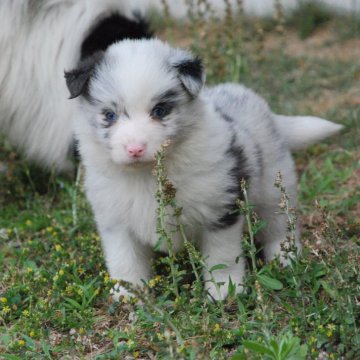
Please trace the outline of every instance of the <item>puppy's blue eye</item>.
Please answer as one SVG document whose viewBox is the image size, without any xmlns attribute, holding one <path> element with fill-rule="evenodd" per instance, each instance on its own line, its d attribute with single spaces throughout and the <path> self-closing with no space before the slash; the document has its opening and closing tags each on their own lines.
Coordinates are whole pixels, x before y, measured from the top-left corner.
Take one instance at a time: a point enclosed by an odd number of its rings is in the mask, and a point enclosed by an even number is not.
<svg viewBox="0 0 360 360">
<path fill-rule="evenodd" d="M 156 105 L 152 110 L 150 114 L 150 116 L 154 118 L 161 119 L 163 118 L 171 112 L 171 108 L 165 104 L 163 105 Z"/>
<path fill-rule="evenodd" d="M 111 111 L 106 111 L 104 115 L 105 115 L 105 120 L 110 123 L 115 122 L 117 119 L 117 114 L 115 112 Z"/>
</svg>

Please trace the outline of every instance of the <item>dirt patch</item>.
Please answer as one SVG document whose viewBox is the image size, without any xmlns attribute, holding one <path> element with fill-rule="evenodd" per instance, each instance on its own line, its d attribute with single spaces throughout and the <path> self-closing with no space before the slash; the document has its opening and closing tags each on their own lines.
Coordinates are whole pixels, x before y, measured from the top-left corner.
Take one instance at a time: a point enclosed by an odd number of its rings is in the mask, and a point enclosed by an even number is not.
<svg viewBox="0 0 360 360">
<path fill-rule="evenodd" d="M 355 61 L 359 61 L 360 57 L 360 38 L 355 38 L 339 41 L 338 35 L 334 33 L 334 24 L 329 24 L 319 29 L 311 36 L 305 39 L 300 39 L 298 34 L 296 31 L 286 28 L 284 36 L 276 33 L 269 33 L 265 36 L 264 49 L 268 51 L 274 50 L 282 46 L 286 54 L 293 57 L 310 57 L 329 60 L 329 61 L 338 60 L 346 62 L 354 60 Z"/>
<path fill-rule="evenodd" d="M 354 108 L 360 105 L 360 80 L 357 85 L 340 93 L 339 91 L 334 90 L 326 89 L 319 93 L 316 100 L 312 97 L 306 99 L 302 102 L 301 107 L 314 113 L 321 114 L 325 113 L 335 108 L 343 108 L 341 109 Z"/>
<path fill-rule="evenodd" d="M 360 168 L 356 169 L 355 169 L 350 177 L 346 182 L 344 185 L 345 187 L 350 188 L 354 188 L 359 187 L 360 189 Z M 356 152 L 354 152 L 354 159 L 357 159 L 360 163 L 360 150 Z M 359 206 L 359 218 L 360 216 L 360 204 L 358 204 Z"/>
</svg>

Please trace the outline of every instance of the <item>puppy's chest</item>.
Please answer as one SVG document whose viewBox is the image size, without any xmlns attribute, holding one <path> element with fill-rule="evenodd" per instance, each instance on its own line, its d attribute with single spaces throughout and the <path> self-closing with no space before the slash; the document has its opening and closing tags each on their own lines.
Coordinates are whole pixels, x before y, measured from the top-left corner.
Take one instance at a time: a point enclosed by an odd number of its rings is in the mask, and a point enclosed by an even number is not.
<svg viewBox="0 0 360 360">
<path fill-rule="evenodd" d="M 140 241 L 154 246 L 158 242 L 160 226 L 164 226 L 173 239 L 175 249 L 180 249 L 182 245 L 182 240 L 176 229 L 179 222 L 184 225 L 188 236 L 193 237 L 213 214 L 214 210 L 219 204 L 214 193 L 205 188 L 202 181 L 193 177 L 182 177 L 180 181 L 176 177 L 172 180 L 170 175 L 170 179 L 167 185 L 171 187 L 170 183 L 175 185 L 176 192 L 173 204 L 179 209 L 181 209 L 181 215 L 177 218 L 174 207 L 170 205 L 165 206 L 164 198 L 172 195 L 172 189 L 165 188 L 161 195 L 159 193 L 159 186 L 156 182 L 156 178 L 149 178 L 145 181 L 135 181 L 129 182 L 122 192 L 122 218 L 125 223 Z"/>
<path fill-rule="evenodd" d="M 119 195 L 122 206 L 121 213 L 120 211 L 121 220 L 136 236 L 140 241 L 148 243 L 154 243 L 156 234 L 157 211 L 158 205 L 156 199 L 156 183 L 154 179 L 142 180 L 135 179 L 137 180 L 129 181 L 123 186 Z"/>
</svg>

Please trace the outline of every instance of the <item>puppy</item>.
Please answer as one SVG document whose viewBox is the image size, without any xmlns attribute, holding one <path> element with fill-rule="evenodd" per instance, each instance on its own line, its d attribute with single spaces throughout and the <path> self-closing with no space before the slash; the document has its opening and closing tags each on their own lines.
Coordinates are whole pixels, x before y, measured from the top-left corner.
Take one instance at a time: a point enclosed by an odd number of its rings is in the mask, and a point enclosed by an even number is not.
<svg viewBox="0 0 360 360">
<path fill-rule="evenodd" d="M 209 88 L 204 87 L 204 71 L 201 61 L 186 51 L 172 48 L 158 39 L 137 41 L 127 40 L 114 45 L 81 63 L 78 68 L 66 73 L 66 82 L 72 98 L 79 98 L 79 109 L 76 119 L 76 134 L 82 159 L 86 169 L 86 192 L 92 206 L 102 241 L 108 268 L 112 278 L 125 280 L 140 285 L 142 279 L 149 280 L 152 249 L 159 239 L 156 233 L 156 180 L 152 172 L 154 165 L 154 155 L 165 142 L 169 142 L 166 152 L 165 165 L 169 179 L 177 190 L 176 203 L 182 210 L 181 221 L 185 226 L 187 237 L 195 242 L 210 268 L 217 264 L 225 264 L 226 268 L 213 271 L 215 282 L 224 283 L 219 294 L 208 274 L 204 274 L 206 291 L 215 299 L 223 299 L 227 296 L 229 282 L 236 284 L 237 292 L 241 292 L 245 268 L 240 241 L 244 220 L 236 209 L 235 201 L 242 197 L 240 182 L 243 178 L 249 183 L 248 196 L 258 215 L 268 224 L 258 235 L 268 261 L 279 255 L 282 262 L 287 263 L 280 246 L 287 237 L 287 224 L 285 216 L 277 214 L 280 195 L 273 185 L 278 171 L 283 174 L 283 183 L 294 206 L 296 197 L 296 175 L 290 151 L 307 145 L 338 131 L 342 126 L 314 117 L 292 117 L 275 115 L 261 97 L 243 86 L 229 83 Z M 173 239 L 175 250 L 181 249 L 183 242 L 178 234 Z M 174 221 L 167 219 L 169 231 L 174 228 Z M 300 249 L 299 234 L 296 234 L 296 246 Z M 118 295 L 126 294 L 125 289 L 120 288 Z M 166 244 L 161 249 L 166 252 Z"/>
<path fill-rule="evenodd" d="M 3 0 L 0 4 L 0 21 L 1 25 L 0 40 L 1 55 L 0 60 L 0 131 L 6 135 L 10 142 L 23 151 L 27 157 L 44 167 L 66 170 L 73 166 L 68 157 L 71 153 L 74 136 L 73 122 L 74 104 L 67 101 L 67 89 L 63 80 L 63 69 L 77 66 L 80 59 L 91 55 L 98 50 L 105 50 L 107 46 L 124 38 L 134 38 L 149 37 L 150 33 L 146 23 L 138 17 L 133 15 L 131 2 L 127 0 L 104 0 L 100 1 L 84 0 L 21 0 L 17 1 Z"/>
</svg>

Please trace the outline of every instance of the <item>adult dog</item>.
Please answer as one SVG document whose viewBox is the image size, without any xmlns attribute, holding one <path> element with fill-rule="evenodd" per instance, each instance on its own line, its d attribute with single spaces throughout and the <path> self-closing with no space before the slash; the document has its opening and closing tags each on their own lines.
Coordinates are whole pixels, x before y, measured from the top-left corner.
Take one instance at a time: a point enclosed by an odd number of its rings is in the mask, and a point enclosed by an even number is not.
<svg viewBox="0 0 360 360">
<path fill-rule="evenodd" d="M 134 14 L 129 1 L 117 0 L 103 0 L 99 1 L 83 0 L 2 0 L 0 6 L 0 20 L 1 24 L 0 41 L 0 132 L 4 133 L 10 141 L 23 151 L 28 158 L 35 161 L 42 166 L 59 170 L 71 169 L 72 164 L 69 159 L 74 139 L 74 104 L 67 100 L 67 89 L 63 80 L 64 69 L 72 68 L 83 58 L 99 50 L 103 50 L 113 42 L 127 38 L 150 37 L 150 32 L 146 23 L 140 16 Z"/>
</svg>

